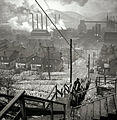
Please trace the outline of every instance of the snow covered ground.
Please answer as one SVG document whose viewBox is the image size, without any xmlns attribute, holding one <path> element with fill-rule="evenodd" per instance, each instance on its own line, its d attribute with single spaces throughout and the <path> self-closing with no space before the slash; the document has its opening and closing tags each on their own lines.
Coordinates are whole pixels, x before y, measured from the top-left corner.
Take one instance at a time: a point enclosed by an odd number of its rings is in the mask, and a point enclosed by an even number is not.
<svg viewBox="0 0 117 120">
<path fill-rule="evenodd" d="M 69 83 L 70 79 L 69 80 L 70 76 L 70 69 L 68 69 L 68 65 L 64 64 L 64 72 L 53 72 L 49 73 L 51 74 L 51 80 L 48 80 L 48 73 L 46 72 L 41 75 L 44 76 L 44 80 L 40 79 L 40 75 L 37 75 L 36 72 L 29 71 L 25 71 L 18 75 L 18 74 L 13 77 L 13 78 L 17 80 L 17 81 L 13 86 L 14 90 L 17 91 L 21 90 L 25 90 L 27 94 L 40 97 L 46 98 L 52 89 L 56 84 L 60 87 L 57 88 L 61 88 L 65 83 Z M 74 62 L 73 65 L 73 82 L 75 81 L 77 77 L 82 78 L 86 76 L 87 72 L 86 64 L 86 60 L 80 58 Z"/>
</svg>

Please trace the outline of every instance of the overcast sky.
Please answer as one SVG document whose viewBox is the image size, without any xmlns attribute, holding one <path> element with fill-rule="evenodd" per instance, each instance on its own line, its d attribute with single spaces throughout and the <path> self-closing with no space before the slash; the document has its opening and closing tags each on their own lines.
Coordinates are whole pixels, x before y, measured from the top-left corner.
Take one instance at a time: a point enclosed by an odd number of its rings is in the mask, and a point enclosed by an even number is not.
<svg viewBox="0 0 117 120">
<path fill-rule="evenodd" d="M 114 12 L 116 11 L 117 13 L 117 0 L 37 0 L 41 5 L 44 9 L 48 9 L 47 4 L 48 4 L 50 9 L 53 9 L 63 11 L 72 11 L 77 12 L 85 16 L 91 17 L 90 16 L 103 12 L 109 12 L 114 11 Z M 25 0 L 5 0 L 8 1 L 12 1 L 14 4 L 15 2 L 18 6 L 23 4 L 21 3 Z M 27 0 L 30 5 L 35 4 L 36 6 L 35 1 L 36 0 Z M 44 2 L 45 1 L 47 2 Z"/>
</svg>

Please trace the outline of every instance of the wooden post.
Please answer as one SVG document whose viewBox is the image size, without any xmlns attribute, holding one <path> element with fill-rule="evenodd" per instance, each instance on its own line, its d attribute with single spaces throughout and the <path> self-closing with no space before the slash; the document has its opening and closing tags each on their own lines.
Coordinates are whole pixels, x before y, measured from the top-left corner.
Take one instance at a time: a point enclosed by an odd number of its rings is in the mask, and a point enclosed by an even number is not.
<svg viewBox="0 0 117 120">
<path fill-rule="evenodd" d="M 99 87 L 100 85 L 100 76 L 99 78 Z"/>
<path fill-rule="evenodd" d="M 76 63 L 75 60 L 76 62 L 75 58 L 76 60 L 75 52 L 74 50 L 74 58 L 73 57 L 74 61 L 74 64 L 76 64 Z M 75 50 L 76 45 L 75 47 L 75 42 L 74 44 L 74 48 Z"/>
<path fill-rule="evenodd" d="M 22 120 L 27 120 L 25 108 L 25 102 L 23 96 L 22 96 L 20 100 L 20 107 L 22 118 Z"/>
<path fill-rule="evenodd" d="M 115 84 L 115 92 L 117 95 L 117 79 L 116 77 Z"/>
<path fill-rule="evenodd" d="M 70 39 L 70 82 L 72 85 L 72 39 Z"/>
<path fill-rule="evenodd" d="M 106 76 L 105 67 L 104 70 L 104 83 L 106 86 Z"/>
<path fill-rule="evenodd" d="M 56 97 L 57 100 L 57 84 L 55 87 Z"/>
<path fill-rule="evenodd" d="M 49 81 L 51 79 L 50 72 L 50 56 L 49 47 L 47 47 L 48 57 L 48 71 Z"/>
<path fill-rule="evenodd" d="M 51 101 L 50 105 L 51 109 L 50 107 L 51 111 L 51 118 L 50 116 L 51 120 L 54 120 L 53 108 L 53 103 Z"/>
<path fill-rule="evenodd" d="M 67 53 L 67 57 L 68 67 L 69 70 L 69 50 Z"/>
<path fill-rule="evenodd" d="M 66 120 L 66 105 L 64 105 L 64 120 Z"/>
<path fill-rule="evenodd" d="M 90 53 L 88 56 L 88 78 L 90 78 Z"/>
<path fill-rule="evenodd" d="M 116 92 L 115 99 L 116 99 L 115 102 L 117 107 L 117 79 L 116 77 L 115 84 L 115 94 Z"/>
</svg>

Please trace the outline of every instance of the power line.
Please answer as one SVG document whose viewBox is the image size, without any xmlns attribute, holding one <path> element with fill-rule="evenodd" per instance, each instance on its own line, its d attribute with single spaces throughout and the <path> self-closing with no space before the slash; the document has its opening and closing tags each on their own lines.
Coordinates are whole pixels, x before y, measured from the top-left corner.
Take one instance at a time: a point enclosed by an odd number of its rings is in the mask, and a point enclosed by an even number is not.
<svg viewBox="0 0 117 120">
<path fill-rule="evenodd" d="M 44 13 L 53 25 L 56 29 L 58 32 L 63 38 L 70 47 L 70 43 L 68 41 L 57 27 L 48 15 L 42 7 L 38 2 L 37 0 L 35 0 L 35 1 L 39 7 Z M 72 47 L 72 48 L 74 51 L 75 52 L 79 55 L 77 51 Z M 83 56 L 82 58 L 84 58 Z"/>
<path fill-rule="evenodd" d="M 48 8 L 50 11 L 51 9 L 46 0 L 43 0 Z M 58 23 L 60 25 L 61 29 L 63 29 L 61 25 Z M 54 18 L 54 14 L 51 12 L 53 16 Z"/>
<path fill-rule="evenodd" d="M 47 17 L 57 30 L 61 36 L 65 39 L 66 42 L 70 45 L 66 38 L 65 38 L 61 32 L 54 23 L 50 18 L 43 8 L 41 6 L 37 1 L 38 0 L 35 0 L 35 1 L 44 13 Z"/>
</svg>

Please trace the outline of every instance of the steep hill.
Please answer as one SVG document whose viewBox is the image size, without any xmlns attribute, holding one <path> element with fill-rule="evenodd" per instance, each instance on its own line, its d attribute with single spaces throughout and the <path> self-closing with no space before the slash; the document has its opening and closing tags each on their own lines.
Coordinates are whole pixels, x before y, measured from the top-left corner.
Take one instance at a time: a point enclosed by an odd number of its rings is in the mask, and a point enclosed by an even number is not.
<svg viewBox="0 0 117 120">
<path fill-rule="evenodd" d="M 58 21 L 59 19 L 59 14 L 62 21 L 63 21 L 67 29 L 68 28 L 77 28 L 78 24 L 79 24 L 80 20 L 85 19 L 83 20 L 89 19 L 75 12 L 69 11 L 68 11 L 60 12 L 62 11 L 52 10 L 53 9 L 49 10 L 46 11 L 53 21 L 55 21 L 55 13 Z"/>
</svg>

